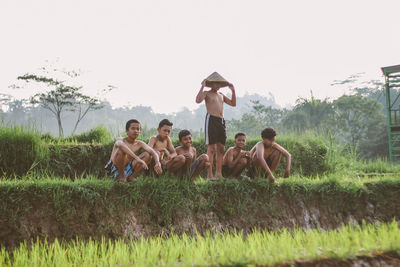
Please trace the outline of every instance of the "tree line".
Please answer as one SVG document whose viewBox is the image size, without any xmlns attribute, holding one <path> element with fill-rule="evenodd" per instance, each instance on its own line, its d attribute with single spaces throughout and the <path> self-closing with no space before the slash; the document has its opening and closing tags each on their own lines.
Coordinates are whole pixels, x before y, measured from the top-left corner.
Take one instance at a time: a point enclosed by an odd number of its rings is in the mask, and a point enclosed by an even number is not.
<svg viewBox="0 0 400 267">
<path fill-rule="evenodd" d="M 334 84 L 348 85 L 351 89 L 351 95 L 343 95 L 335 100 L 315 98 L 311 92 L 310 98 L 298 98 L 293 108 L 280 108 L 276 103 L 273 96 L 266 97 L 256 94 L 239 97 L 235 108 L 227 107 L 225 111 L 225 118 L 227 122 L 227 135 L 232 136 L 238 132 L 244 132 L 250 137 L 259 137 L 261 130 L 267 126 L 275 127 L 280 133 L 289 133 L 300 134 L 314 132 L 333 137 L 351 150 L 359 152 L 361 156 L 366 158 L 387 157 L 387 131 L 384 105 L 383 84 L 379 81 L 370 81 L 362 85 L 355 85 L 358 77 L 353 75 L 350 79 L 339 81 Z M 124 132 L 123 128 L 126 121 L 134 117 L 140 120 L 143 126 L 142 134 L 145 138 L 155 134 L 158 123 L 161 119 L 167 118 L 174 122 L 172 136 L 177 136 L 180 129 L 190 129 L 195 138 L 201 138 L 203 134 L 204 117 L 206 113 L 204 104 L 192 111 L 186 108 L 178 112 L 170 114 L 155 113 L 150 106 L 138 106 L 114 108 L 107 102 L 95 97 L 90 97 L 82 93 L 82 86 L 75 86 L 67 81 L 51 77 L 47 75 L 26 74 L 18 77 L 19 80 L 41 86 L 47 89 L 25 99 L 12 99 L 9 95 L 0 94 L 0 115 L 4 124 L 10 123 L 15 124 L 30 125 L 44 133 L 48 132 L 55 136 L 63 136 L 66 131 L 69 136 L 86 131 L 102 124 L 116 136 Z M 75 77 L 80 74 L 76 72 L 64 72 L 69 77 Z M 114 90 L 113 86 L 109 86 L 104 90 Z M 391 94 L 396 95 L 400 92 L 393 90 Z"/>
</svg>

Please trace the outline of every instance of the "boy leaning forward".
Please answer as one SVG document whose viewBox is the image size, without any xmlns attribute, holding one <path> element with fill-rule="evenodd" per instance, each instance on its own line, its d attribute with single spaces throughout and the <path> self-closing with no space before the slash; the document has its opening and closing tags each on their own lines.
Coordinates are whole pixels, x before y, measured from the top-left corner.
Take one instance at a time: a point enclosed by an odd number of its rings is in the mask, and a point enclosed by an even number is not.
<svg viewBox="0 0 400 267">
<path fill-rule="evenodd" d="M 202 82 L 200 90 L 196 97 L 196 103 L 201 103 L 204 99 L 207 112 L 205 122 L 205 141 L 208 146 L 207 150 L 207 154 L 209 158 L 210 165 L 207 170 L 209 179 L 214 179 L 212 167 L 213 167 L 214 150 L 216 152 L 216 170 L 215 175 L 218 179 L 222 177 L 222 167 L 223 157 L 226 139 L 226 132 L 224 116 L 223 105 L 225 103 L 231 106 L 236 106 L 236 97 L 234 85 L 227 81 L 220 75 L 216 72 L 214 72 Z M 227 86 L 232 92 L 231 100 L 219 91 L 219 89 Z M 208 87 L 212 89 L 208 91 L 204 91 L 204 87 Z"/>
</svg>

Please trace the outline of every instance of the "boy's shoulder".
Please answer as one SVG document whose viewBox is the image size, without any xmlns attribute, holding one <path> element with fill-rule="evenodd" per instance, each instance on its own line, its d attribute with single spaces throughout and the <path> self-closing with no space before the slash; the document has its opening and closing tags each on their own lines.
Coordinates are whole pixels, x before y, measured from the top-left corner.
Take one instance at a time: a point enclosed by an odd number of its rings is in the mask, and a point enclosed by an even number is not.
<svg viewBox="0 0 400 267">
<path fill-rule="evenodd" d="M 262 144 L 263 146 L 263 141 L 258 141 L 254 146 L 254 148 L 258 148 L 256 147 L 259 146 Z"/>
<path fill-rule="evenodd" d="M 229 147 L 226 151 L 225 153 L 228 154 L 226 153 L 231 153 L 235 147 L 233 146 L 231 147 Z"/>
<path fill-rule="evenodd" d="M 183 151 L 183 147 L 181 146 L 177 146 L 175 149 L 176 153 L 178 153 L 178 154 Z"/>
</svg>

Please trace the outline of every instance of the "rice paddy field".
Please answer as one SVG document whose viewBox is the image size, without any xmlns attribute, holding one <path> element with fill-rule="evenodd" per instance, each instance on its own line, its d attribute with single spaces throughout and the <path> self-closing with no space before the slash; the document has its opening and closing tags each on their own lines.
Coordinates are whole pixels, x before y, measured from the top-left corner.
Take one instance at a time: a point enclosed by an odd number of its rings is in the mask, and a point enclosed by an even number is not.
<svg viewBox="0 0 400 267">
<path fill-rule="evenodd" d="M 136 241 L 125 242 L 121 240 L 109 241 L 78 240 L 68 243 L 56 241 L 50 244 L 46 242 L 37 242 L 30 246 L 25 243 L 10 251 L 2 250 L 0 254 L 0 266 L 7 266 L 249 266 L 261 266 L 286 263 L 291 264 L 297 260 L 310 261 L 329 258 L 341 261 L 345 261 L 360 256 L 372 256 L 386 252 L 391 252 L 400 257 L 400 230 L 396 221 L 388 224 L 353 226 L 344 226 L 337 230 L 323 231 L 317 229 L 304 231 L 300 229 L 289 231 L 285 229 L 278 232 L 270 232 L 258 230 L 245 236 L 241 233 L 230 233 L 198 235 L 193 236 L 181 235 L 172 235 L 166 238 L 162 236 L 141 239 Z"/>
<path fill-rule="evenodd" d="M 25 129 L 2 127 L 0 131 L 0 200 L 0 266 L 293 266 L 348 266 L 364 264 L 363 266 L 400 266 L 400 167 L 389 163 L 384 159 L 369 161 L 359 159 L 356 153 L 324 137 L 310 135 L 302 137 L 284 136 L 278 141 L 290 150 L 293 157 L 292 176 L 288 179 L 279 178 L 282 172 L 277 171 L 277 182 L 271 185 L 266 178 L 246 179 L 223 179 L 215 183 L 199 178 L 192 182 L 166 175 L 156 178 L 142 177 L 129 184 L 118 183 L 101 174 L 102 167 L 109 155 L 112 144 L 108 137 L 98 141 L 56 140 Z M 198 151 L 203 151 L 202 140 L 194 141 Z M 252 144 L 258 140 L 248 140 Z"/>
</svg>

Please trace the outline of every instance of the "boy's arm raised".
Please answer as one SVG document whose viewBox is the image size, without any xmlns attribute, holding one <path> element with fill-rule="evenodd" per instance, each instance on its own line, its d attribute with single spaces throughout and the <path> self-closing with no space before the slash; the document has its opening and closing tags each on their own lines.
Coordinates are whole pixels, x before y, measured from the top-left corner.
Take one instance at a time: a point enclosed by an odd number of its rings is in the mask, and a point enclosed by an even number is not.
<svg viewBox="0 0 400 267">
<path fill-rule="evenodd" d="M 196 103 L 198 103 L 198 104 L 202 102 L 205 98 L 206 97 L 206 93 L 202 90 L 204 90 L 206 80 L 202 80 L 204 81 L 200 84 L 202 85 L 199 92 L 198 93 L 196 97 Z"/>
<path fill-rule="evenodd" d="M 155 163 L 154 169 L 158 175 L 162 173 L 161 164 L 159 160 L 159 157 L 156 151 L 144 142 L 140 141 L 141 147 L 143 149 L 149 153 L 150 153 L 153 158 Z"/>
<path fill-rule="evenodd" d="M 235 89 L 233 85 L 234 84 L 229 84 L 229 88 L 231 89 L 232 93 L 231 99 L 230 99 L 224 95 L 223 94 L 223 99 L 225 103 L 231 106 L 235 107 L 236 105 L 236 96 Z"/>
<path fill-rule="evenodd" d="M 272 146 L 276 149 L 283 154 L 283 155 L 286 159 L 286 167 L 284 175 L 284 179 L 285 178 L 289 177 L 290 173 L 291 159 L 291 155 L 286 149 L 279 145 L 279 144 L 276 143 Z"/>
</svg>

